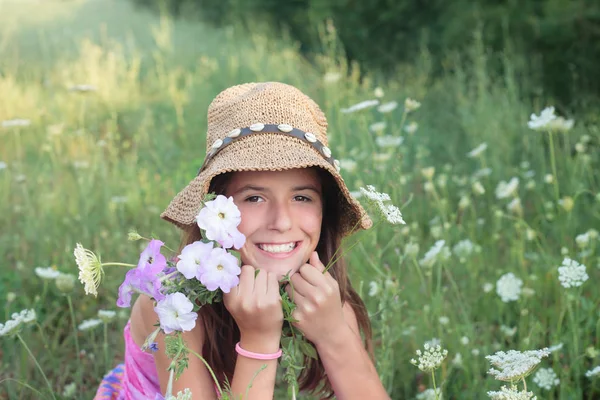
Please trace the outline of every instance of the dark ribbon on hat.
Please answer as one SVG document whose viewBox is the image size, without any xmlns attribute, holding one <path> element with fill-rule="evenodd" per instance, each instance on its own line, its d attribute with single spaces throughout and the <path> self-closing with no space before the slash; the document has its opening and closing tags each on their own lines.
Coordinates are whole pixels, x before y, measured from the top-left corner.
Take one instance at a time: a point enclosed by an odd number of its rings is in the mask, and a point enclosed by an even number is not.
<svg viewBox="0 0 600 400">
<path fill-rule="evenodd" d="M 243 137 L 254 134 L 271 133 L 276 133 L 295 137 L 309 144 L 318 151 L 321 156 L 339 171 L 339 167 L 332 156 L 327 156 L 324 151 L 324 148 L 329 149 L 324 144 L 317 139 L 313 142 L 309 141 L 306 137 L 307 133 L 299 129 L 295 128 L 288 132 L 282 131 L 277 124 L 264 124 L 263 128 L 259 130 L 253 130 L 248 127 L 240 128 L 240 134 L 234 137 L 228 136 L 222 139 L 222 144 L 217 148 L 211 147 L 207 154 L 203 164 L 198 171 L 198 175 L 206 168 L 211 159 L 223 149 L 233 142 Z"/>
</svg>

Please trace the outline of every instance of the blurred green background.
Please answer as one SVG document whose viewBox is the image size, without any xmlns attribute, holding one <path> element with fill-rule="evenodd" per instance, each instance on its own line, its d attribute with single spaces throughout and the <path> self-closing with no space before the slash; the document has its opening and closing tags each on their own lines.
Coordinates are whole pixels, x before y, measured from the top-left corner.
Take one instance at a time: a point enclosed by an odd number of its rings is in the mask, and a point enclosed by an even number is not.
<svg viewBox="0 0 600 400">
<path fill-rule="evenodd" d="M 383 224 L 349 239 L 348 246 L 361 241 L 347 254 L 353 281 L 368 306 L 374 326 L 377 368 L 392 399 L 427 399 L 433 381 L 409 362 L 425 341 L 437 340 L 450 352 L 436 379 L 446 399 L 483 398 L 501 385 L 486 373 L 490 366 L 485 356 L 499 350 L 525 350 L 563 344 L 541 365 L 555 372 L 561 383 L 547 391 L 528 378 L 528 388 L 544 399 L 593 399 L 600 396 L 600 379 L 584 375 L 600 363 L 599 272 L 598 235 L 600 216 L 598 79 L 600 6 L 591 1 L 473 2 L 232 1 L 164 2 L 109 0 L 0 0 L 0 296 L 4 321 L 21 309 L 34 308 L 39 322 L 21 333 L 47 376 L 51 389 L 25 349 L 15 337 L 0 337 L 0 398 L 92 398 L 103 374 L 123 359 L 122 329 L 129 310 L 101 329 L 78 330 L 79 322 L 95 317 L 98 309 L 116 309 L 115 299 L 125 271 L 109 266 L 98 297 L 85 297 L 80 284 L 67 296 L 33 271 L 44 266 L 66 273 L 78 273 L 72 252 L 77 242 L 101 254 L 103 261 L 137 262 L 141 243 L 126 241 L 129 229 L 157 237 L 176 248 L 180 233 L 157 217 L 177 191 L 193 178 L 205 155 L 206 107 L 218 92 L 235 84 L 254 81 L 282 81 L 296 86 L 316 100 L 328 117 L 332 150 L 342 161 L 342 175 L 352 191 L 369 183 L 389 194 L 402 211 L 408 225 L 394 228 Z M 560 116 L 574 120 L 574 128 L 548 132 L 528 129 L 529 116 L 553 104 Z M 585 265 L 590 279 L 577 289 L 565 289 L 559 284 L 557 268 L 567 256 Z M 521 282 L 516 301 L 501 301 L 498 278 L 512 272 Z M 425 255 L 437 240 L 445 240 L 446 255 L 428 263 Z M 350 113 L 341 112 L 356 103 L 377 99 L 381 105 Z M 505 197 L 499 195 L 499 184 L 518 177 L 519 185 Z M 403 106 L 406 98 L 418 99 L 422 106 L 411 113 Z M 484 143 L 488 147 L 475 155 L 467 154 Z M 64 389 L 74 382 L 74 393 Z"/>
</svg>

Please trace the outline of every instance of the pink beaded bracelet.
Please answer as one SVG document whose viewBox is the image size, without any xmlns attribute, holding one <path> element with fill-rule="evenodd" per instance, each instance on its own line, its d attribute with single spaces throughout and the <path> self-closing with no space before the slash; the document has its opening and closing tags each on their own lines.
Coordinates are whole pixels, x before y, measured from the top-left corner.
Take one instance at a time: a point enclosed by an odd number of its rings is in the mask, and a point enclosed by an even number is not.
<svg viewBox="0 0 600 400">
<path fill-rule="evenodd" d="M 271 360 L 279 358 L 282 354 L 282 349 L 280 349 L 276 353 L 266 354 L 252 352 L 242 349 L 239 342 L 238 342 L 235 347 L 237 353 L 245 357 L 253 359 L 262 360 Z"/>
</svg>

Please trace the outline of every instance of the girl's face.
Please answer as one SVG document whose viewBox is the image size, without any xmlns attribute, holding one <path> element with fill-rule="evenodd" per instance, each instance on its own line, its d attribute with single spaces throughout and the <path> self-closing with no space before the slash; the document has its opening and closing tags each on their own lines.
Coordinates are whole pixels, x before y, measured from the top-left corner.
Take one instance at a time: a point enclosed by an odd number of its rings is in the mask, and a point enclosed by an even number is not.
<svg viewBox="0 0 600 400">
<path fill-rule="evenodd" d="M 310 255 L 316 248 L 320 237 L 322 217 L 322 188 L 317 172 L 312 169 L 305 168 L 281 171 L 246 171 L 233 173 L 226 190 L 228 196 L 232 196 L 241 213 L 241 222 L 237 229 L 246 236 L 246 243 L 240 251 L 242 262 L 258 269 L 276 273 L 280 278 L 289 272 L 293 273 L 309 259 Z"/>
</svg>

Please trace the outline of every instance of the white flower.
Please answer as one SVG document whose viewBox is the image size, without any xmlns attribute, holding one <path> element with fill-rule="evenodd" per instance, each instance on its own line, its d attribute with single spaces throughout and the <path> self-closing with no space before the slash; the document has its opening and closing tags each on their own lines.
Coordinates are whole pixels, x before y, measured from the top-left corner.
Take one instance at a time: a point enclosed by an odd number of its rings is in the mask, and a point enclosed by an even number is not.
<svg viewBox="0 0 600 400">
<path fill-rule="evenodd" d="M 415 257 L 418 255 L 420 247 L 418 243 L 417 243 L 410 242 L 405 245 L 404 252 L 405 256 L 411 257 Z"/>
<path fill-rule="evenodd" d="M 2 121 L 2 128 L 19 127 L 23 127 L 31 125 L 31 121 L 26 119 L 11 119 L 13 120 L 8 120 Z"/>
<path fill-rule="evenodd" d="M 418 127 L 418 123 L 414 122 L 409 122 L 411 123 L 407 124 L 405 128 L 404 127 L 405 132 L 412 135 L 413 134 L 417 131 Z"/>
<path fill-rule="evenodd" d="M 533 382 L 541 388 L 548 390 L 551 390 L 553 387 L 559 385 L 560 381 L 553 369 L 549 368 L 540 368 L 536 373 L 533 378 Z"/>
<path fill-rule="evenodd" d="M 575 239 L 575 241 L 579 248 L 584 248 L 588 246 L 590 241 L 590 237 L 589 232 L 585 232 L 587 233 L 577 235 Z"/>
<path fill-rule="evenodd" d="M 484 142 L 479 145 L 468 153 L 467 154 L 468 157 L 473 158 L 477 157 L 483 153 L 487 148 L 487 143 Z"/>
<path fill-rule="evenodd" d="M 379 106 L 377 110 L 381 113 L 388 113 L 392 111 L 397 108 L 398 104 L 396 101 L 392 101 L 390 102 L 384 103 Z"/>
<path fill-rule="evenodd" d="M 101 262 L 95 254 L 89 250 L 83 248 L 81 244 L 77 243 L 74 251 L 74 255 L 76 259 L 76 262 L 79 268 L 79 280 L 83 283 L 86 294 L 92 294 L 97 297 L 97 289 L 104 273 Z"/>
<path fill-rule="evenodd" d="M 469 344 L 470 340 L 467 336 L 462 336 L 460 340 L 461 344 L 465 345 L 465 346 Z"/>
<path fill-rule="evenodd" d="M 482 184 L 478 181 L 474 181 L 476 182 L 473 182 L 472 187 L 473 192 L 478 195 L 482 195 L 485 194 L 485 189 Z"/>
<path fill-rule="evenodd" d="M 596 367 L 590 370 L 588 370 L 585 374 L 586 377 L 590 378 L 590 379 L 595 377 L 600 376 L 600 366 L 596 366 Z"/>
<path fill-rule="evenodd" d="M 549 130 L 559 132 L 567 132 L 573 128 L 574 124 L 574 120 L 572 119 L 566 119 L 563 117 L 556 117 L 556 118 L 550 121 L 545 127 Z"/>
<path fill-rule="evenodd" d="M 446 316 L 440 316 L 438 320 L 441 325 L 447 325 L 450 321 L 450 319 Z"/>
<path fill-rule="evenodd" d="M 488 293 L 492 291 L 494 287 L 494 285 L 493 284 L 488 282 L 489 283 L 485 283 L 482 288 L 483 288 L 484 293 Z"/>
<path fill-rule="evenodd" d="M 380 193 L 376 191 L 375 187 L 371 185 L 367 185 L 366 188 L 360 187 L 360 192 L 367 198 L 372 201 L 376 202 L 380 202 L 389 201 L 391 200 L 389 195 L 385 193 Z"/>
<path fill-rule="evenodd" d="M 78 329 L 81 331 L 85 331 L 101 325 L 104 323 L 101 319 L 87 319 L 89 320 L 84 320 L 80 325 L 79 323 Z"/>
<path fill-rule="evenodd" d="M 219 288 L 225 293 L 229 293 L 231 289 L 239 284 L 239 275 L 241 272 L 237 258 L 222 248 L 215 248 L 211 251 L 211 255 L 207 260 L 204 266 L 200 279 L 201 283 L 204 284 L 209 291 L 213 291 Z"/>
<path fill-rule="evenodd" d="M 196 218 L 196 222 L 201 229 L 206 231 L 206 237 L 210 240 L 215 240 L 225 248 L 229 248 L 233 247 L 239 249 L 245 244 L 245 236 L 238 231 L 237 228 L 241 221 L 241 213 L 233 201 L 233 197 L 226 197 L 222 195 L 218 195 L 214 200 L 206 202 L 204 206 L 200 211 Z"/>
<path fill-rule="evenodd" d="M 362 197 L 363 195 L 364 194 L 360 191 L 350 191 L 350 195 L 355 199 L 358 199 Z"/>
<path fill-rule="evenodd" d="M 448 352 L 446 349 L 442 349 L 440 345 L 432 346 L 425 342 L 424 349 L 426 351 L 417 350 L 416 353 L 418 357 L 418 360 L 412 359 L 410 361 L 413 365 L 417 366 L 420 370 L 426 372 L 430 372 L 438 368 L 447 356 Z"/>
<path fill-rule="evenodd" d="M 417 101 L 410 98 L 406 98 L 404 104 L 405 112 L 408 113 L 409 113 L 418 109 L 421 105 L 421 103 Z"/>
<path fill-rule="evenodd" d="M 87 84 L 78 84 L 69 87 L 69 91 L 78 92 L 88 92 L 97 91 L 97 87 L 93 85 Z"/>
<path fill-rule="evenodd" d="M 102 310 L 98 310 L 97 317 L 105 323 L 107 323 L 113 320 L 116 316 L 116 312 L 112 310 L 106 310 L 100 309 Z"/>
<path fill-rule="evenodd" d="M 559 280 L 563 287 L 568 288 L 581 286 L 583 283 L 589 279 L 585 266 L 569 258 L 564 258 L 562 265 L 558 268 L 559 276 Z"/>
<path fill-rule="evenodd" d="M 193 311 L 193 303 L 182 293 L 177 292 L 177 293 L 168 294 L 161 302 L 160 300 L 154 309 L 159 318 L 160 326 L 166 334 L 172 333 L 174 331 L 189 331 L 194 328 L 198 314 Z"/>
<path fill-rule="evenodd" d="M 552 353 L 558 351 L 562 349 L 564 345 L 563 343 L 559 343 L 559 344 L 552 346 L 549 347 L 548 350 L 549 351 Z"/>
<path fill-rule="evenodd" d="M 540 117 L 536 115 L 531 113 L 530 120 L 528 123 L 528 128 L 535 130 L 541 130 L 547 127 L 550 122 L 556 118 L 555 111 L 554 107 L 548 107 L 541 111 Z"/>
<path fill-rule="evenodd" d="M 0 170 L 3 170 L 7 168 L 7 163 L 3 161 L 0 161 Z"/>
<path fill-rule="evenodd" d="M 509 182 L 501 181 L 498 185 L 495 190 L 496 198 L 501 199 L 509 197 L 515 193 L 517 189 L 519 184 L 519 180 L 517 177 L 513 177 Z"/>
<path fill-rule="evenodd" d="M 493 400 L 537 400 L 537 398 L 532 392 L 528 392 L 524 390 L 519 392 L 516 387 L 510 388 L 503 386 L 500 391 L 488 391 L 487 393 L 489 397 Z"/>
<path fill-rule="evenodd" d="M 377 205 L 380 212 L 388 222 L 394 225 L 403 224 L 407 224 L 403 219 L 401 212 L 398 207 L 392 204 L 380 202 L 377 202 Z"/>
<path fill-rule="evenodd" d="M 34 271 L 37 276 L 45 280 L 52 280 L 57 278 L 60 274 L 60 272 L 50 267 L 44 268 L 40 267 L 36 267 Z"/>
<path fill-rule="evenodd" d="M 350 173 L 355 171 L 357 165 L 356 161 L 349 159 L 340 159 L 339 161 L 341 170 L 350 172 Z"/>
<path fill-rule="evenodd" d="M 507 352 L 499 351 L 492 355 L 485 356 L 492 365 L 499 369 L 491 368 L 487 373 L 502 381 L 514 381 L 519 380 L 529 375 L 540 362 L 543 357 L 547 357 L 550 353 L 547 348 L 539 350 L 533 350 L 521 352 L 514 350 L 510 350 Z"/>
<path fill-rule="evenodd" d="M 421 170 L 421 173 L 424 178 L 428 180 L 431 180 L 433 177 L 435 173 L 435 167 L 426 167 Z"/>
<path fill-rule="evenodd" d="M 179 256 L 179 260 L 176 265 L 176 269 L 183 274 L 186 279 L 191 279 L 195 277 L 199 279 L 203 271 L 202 266 L 210 256 L 213 246 L 213 242 L 205 243 L 201 241 L 196 241 L 196 242 L 186 245 Z"/>
<path fill-rule="evenodd" d="M 544 177 L 544 181 L 549 184 L 553 183 L 554 179 L 553 175 L 551 174 L 546 174 Z"/>
<path fill-rule="evenodd" d="M 5 336 L 11 336 L 19 333 L 21 326 L 35 321 L 37 317 L 35 310 L 31 309 L 25 309 L 17 313 L 13 313 L 10 320 L 6 321 L 4 324 L 0 323 L 0 337 Z"/>
<path fill-rule="evenodd" d="M 369 290 L 368 295 L 371 297 L 376 296 L 379 292 L 379 285 L 376 281 L 372 281 L 370 282 L 369 283 Z"/>
<path fill-rule="evenodd" d="M 370 125 L 369 129 L 373 132 L 379 132 L 383 130 L 387 127 L 387 123 L 383 121 L 379 122 L 377 122 Z"/>
<path fill-rule="evenodd" d="M 192 400 L 192 393 L 189 388 L 187 388 L 183 390 L 185 391 L 179 391 L 176 396 L 171 395 L 166 398 L 165 400 Z"/>
<path fill-rule="evenodd" d="M 432 267 L 437 260 L 445 245 L 445 240 L 438 240 L 426 253 L 423 258 L 419 262 L 420 265 L 424 267 Z"/>
<path fill-rule="evenodd" d="M 384 96 L 384 92 L 382 88 L 380 87 L 376 87 L 374 90 L 374 96 L 378 98 L 380 98 Z"/>
<path fill-rule="evenodd" d="M 66 398 L 74 398 L 74 397 L 76 393 L 76 384 L 75 382 L 71 382 L 71 383 L 64 386 L 62 395 Z"/>
<path fill-rule="evenodd" d="M 442 393 L 440 388 L 435 389 L 437 390 L 432 389 L 428 389 L 417 395 L 416 398 L 418 400 L 442 400 Z M 436 391 L 437 393 L 437 398 L 436 395 Z"/>
<path fill-rule="evenodd" d="M 338 81 L 341 77 L 341 75 L 339 72 L 332 71 L 325 73 L 325 75 L 323 77 L 323 81 L 327 83 L 334 83 Z"/>
<path fill-rule="evenodd" d="M 403 137 L 399 136 L 398 137 L 394 136 L 386 135 L 388 136 L 384 136 L 376 137 L 375 141 L 376 141 L 377 146 L 381 147 L 382 148 L 397 147 L 401 145 L 403 143 L 404 139 Z"/>
<path fill-rule="evenodd" d="M 352 113 L 358 111 L 375 106 L 379 104 L 379 100 L 375 99 L 373 100 L 367 100 L 356 104 L 351 106 L 348 108 L 342 108 L 340 111 L 343 113 Z"/>
<path fill-rule="evenodd" d="M 517 328 L 516 326 L 511 328 L 511 327 L 505 325 L 501 325 L 500 327 L 500 331 L 507 337 L 512 337 L 516 334 Z"/>
<path fill-rule="evenodd" d="M 453 247 L 453 251 L 455 255 L 459 258 L 461 262 L 464 262 L 466 258 L 475 252 L 477 252 L 479 247 L 478 245 L 474 244 L 468 239 L 465 239 L 460 241 Z"/>
<path fill-rule="evenodd" d="M 522 215 L 523 211 L 522 205 L 521 201 L 519 197 L 515 197 L 507 206 L 507 210 L 512 213 L 518 215 Z"/>
<path fill-rule="evenodd" d="M 392 156 L 392 154 L 390 153 L 374 153 L 372 157 L 374 162 L 377 163 L 384 163 L 390 160 Z"/>
<path fill-rule="evenodd" d="M 521 288 L 523 284 L 523 281 L 515 276 L 512 272 L 502 275 L 496 284 L 496 290 L 502 301 L 506 303 L 507 302 L 514 301 L 518 300 L 521 293 Z"/>
</svg>

